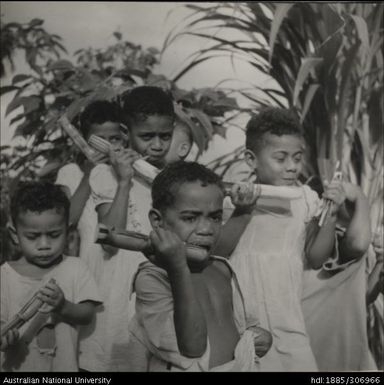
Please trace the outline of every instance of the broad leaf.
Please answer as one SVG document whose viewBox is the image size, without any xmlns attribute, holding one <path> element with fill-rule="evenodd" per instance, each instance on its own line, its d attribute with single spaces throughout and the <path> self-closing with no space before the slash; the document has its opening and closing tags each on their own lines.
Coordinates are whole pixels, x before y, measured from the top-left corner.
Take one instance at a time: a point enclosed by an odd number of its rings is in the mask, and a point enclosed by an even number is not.
<svg viewBox="0 0 384 385">
<path fill-rule="evenodd" d="M 323 58 L 304 58 L 303 60 L 299 71 L 297 77 L 295 84 L 293 95 L 293 105 L 296 106 L 298 102 L 298 97 L 302 87 L 306 80 L 307 80 L 308 76 L 313 69 L 322 62 Z"/>
<path fill-rule="evenodd" d="M 283 21 L 287 15 L 289 11 L 295 4 L 291 3 L 287 4 L 277 4 L 276 7 L 273 20 L 271 26 L 271 28 L 269 40 L 269 48 L 270 52 L 269 57 L 269 62 L 273 61 L 272 60 L 276 39 L 281 25 Z"/>
<path fill-rule="evenodd" d="M 31 78 L 31 76 L 29 75 L 23 74 L 19 74 L 15 76 L 14 76 L 12 80 L 12 84 L 15 84 L 26 80 Z"/>
</svg>

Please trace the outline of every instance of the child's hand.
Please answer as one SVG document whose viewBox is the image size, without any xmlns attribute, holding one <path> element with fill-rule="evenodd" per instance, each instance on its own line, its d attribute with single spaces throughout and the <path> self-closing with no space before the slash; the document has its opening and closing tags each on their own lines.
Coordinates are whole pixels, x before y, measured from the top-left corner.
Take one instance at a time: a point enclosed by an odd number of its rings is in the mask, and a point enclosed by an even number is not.
<svg viewBox="0 0 384 385">
<path fill-rule="evenodd" d="M 347 200 L 351 202 L 354 202 L 363 194 L 359 186 L 356 185 L 348 182 L 342 182 L 345 193 L 346 199 Z"/>
<path fill-rule="evenodd" d="M 242 182 L 243 183 L 236 183 L 232 186 L 231 193 L 231 200 L 234 205 L 238 208 L 249 208 L 254 206 L 260 194 L 258 194 L 256 189 L 254 183 L 250 182 L 246 183 Z"/>
<path fill-rule="evenodd" d="M 59 286 L 54 282 L 48 282 L 45 286 L 41 288 L 38 294 L 38 298 L 42 300 L 49 307 L 45 309 L 44 312 L 52 311 L 59 312 L 65 304 L 65 297 L 63 292 Z"/>
<path fill-rule="evenodd" d="M 19 337 L 19 333 L 17 329 L 16 328 L 8 331 L 5 335 L 1 337 L 0 344 L 0 351 L 5 351 L 9 346 L 13 345 L 18 341 Z"/>
<path fill-rule="evenodd" d="M 158 266 L 163 268 L 168 271 L 171 270 L 175 271 L 186 266 L 186 251 L 185 244 L 174 232 L 157 227 L 150 234 L 150 238 L 154 251 L 154 255 L 150 256 L 147 256 L 150 261 Z"/>
<path fill-rule="evenodd" d="M 261 358 L 262 357 L 268 352 L 272 344 L 272 336 L 270 332 L 260 327 L 251 327 L 252 331 L 255 333 L 254 342 L 255 352 L 257 356 Z"/>
<path fill-rule="evenodd" d="M 98 151 L 94 151 L 91 157 L 91 159 L 85 159 L 84 163 L 82 164 L 81 168 L 85 175 L 89 176 L 91 171 L 95 166 L 96 165 L 102 163 L 107 163 L 109 159 L 109 156 Z"/>
<path fill-rule="evenodd" d="M 119 151 L 115 151 L 111 150 L 109 155 L 111 164 L 115 171 L 119 181 L 130 181 L 134 175 L 134 171 L 132 166 L 134 162 L 140 158 L 138 153 L 131 149 L 123 149 Z"/>
<path fill-rule="evenodd" d="M 338 211 L 340 207 L 344 202 L 346 198 L 346 193 L 344 189 L 343 182 L 341 181 L 336 180 L 328 184 L 326 180 L 324 183 L 325 187 L 326 187 L 322 197 L 329 200 L 333 203 L 331 206 L 330 215 L 335 216 Z"/>
</svg>

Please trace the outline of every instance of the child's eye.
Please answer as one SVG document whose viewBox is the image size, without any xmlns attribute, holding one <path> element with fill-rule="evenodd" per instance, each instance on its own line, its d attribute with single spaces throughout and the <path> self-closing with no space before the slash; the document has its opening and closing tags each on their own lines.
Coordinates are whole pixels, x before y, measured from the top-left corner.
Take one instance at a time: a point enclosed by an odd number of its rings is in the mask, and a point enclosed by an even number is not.
<svg viewBox="0 0 384 385">
<path fill-rule="evenodd" d="M 162 140 L 167 141 L 171 139 L 172 135 L 170 134 L 164 134 L 160 136 Z"/>
<path fill-rule="evenodd" d="M 109 142 L 112 144 L 114 144 L 119 142 L 123 139 L 120 137 L 114 137 L 110 138 Z"/>
<path fill-rule="evenodd" d="M 222 221 L 222 215 L 218 215 L 213 217 L 212 218 L 213 222 L 217 223 L 221 223 Z"/>
<path fill-rule="evenodd" d="M 190 216 L 186 217 L 182 217 L 182 220 L 186 222 L 191 223 L 195 221 L 196 217 Z"/>
<path fill-rule="evenodd" d="M 48 235 L 52 238 L 58 238 L 61 234 L 61 232 L 53 232 L 55 233 L 51 233 Z"/>
<path fill-rule="evenodd" d="M 152 135 L 143 135 L 139 137 L 141 138 L 141 139 L 145 141 L 148 141 L 152 139 Z"/>
<path fill-rule="evenodd" d="M 36 240 L 38 237 L 38 235 L 25 235 L 25 237 L 29 240 Z"/>
<path fill-rule="evenodd" d="M 285 158 L 275 158 L 277 162 L 282 163 L 285 161 Z"/>
<path fill-rule="evenodd" d="M 298 163 L 299 161 L 300 163 L 302 159 L 302 155 L 301 155 L 294 157 L 294 161 Z"/>
</svg>

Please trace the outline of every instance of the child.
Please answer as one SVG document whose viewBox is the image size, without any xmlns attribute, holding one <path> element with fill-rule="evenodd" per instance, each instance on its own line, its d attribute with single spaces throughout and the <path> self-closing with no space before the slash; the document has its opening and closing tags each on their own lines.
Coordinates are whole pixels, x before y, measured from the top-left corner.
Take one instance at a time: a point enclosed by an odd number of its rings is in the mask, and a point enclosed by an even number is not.
<svg viewBox="0 0 384 385">
<path fill-rule="evenodd" d="M 300 126 L 295 118 L 289 111 L 277 108 L 268 108 L 251 118 L 247 125 L 246 134 L 246 160 L 257 176 L 257 183 L 278 186 L 290 186 L 301 189 L 302 197 L 291 201 L 290 205 L 281 206 L 276 200 L 259 198 L 253 211 L 238 215 L 237 209 L 224 227 L 221 238 L 227 242 L 240 233 L 241 237 L 230 258 L 238 277 L 244 295 L 247 318 L 251 323 L 256 316 L 260 319 L 261 326 L 272 331 L 274 342 L 270 351 L 259 364 L 262 371 L 313 371 L 317 368 L 306 331 L 301 306 L 302 275 L 304 266 L 308 264 L 315 268 L 319 268 L 332 252 L 334 244 L 335 221 L 334 216 L 343 199 L 342 185 L 332 182 L 323 197 L 333 201 L 333 206 L 329 218 L 320 229 L 313 220 L 318 212 L 320 203 L 316 193 L 306 186 L 294 187 L 301 170 L 304 151 L 304 145 Z"/>
<path fill-rule="evenodd" d="M 99 222 L 112 226 L 149 234 L 150 226 L 147 214 L 150 207 L 150 186 L 145 182 L 135 178 L 132 165 L 139 156 L 145 156 L 150 163 L 157 167 L 162 167 L 171 141 L 174 121 L 174 110 L 172 100 L 165 91 L 156 87 L 142 86 L 131 90 L 123 99 L 123 112 L 129 131 L 131 149 L 125 149 L 119 152 L 112 152 L 110 158 L 111 165 L 99 164 L 91 171 L 90 184 Z M 104 259 L 101 275 L 101 286 L 104 303 L 103 311 L 97 314 L 95 329 L 82 343 L 81 364 L 83 369 L 91 371 L 116 371 L 126 360 L 125 352 L 129 341 L 128 323 L 134 313 L 134 301 L 130 301 L 129 295 L 132 278 L 138 266 L 145 258 L 141 253 L 124 250 L 118 250 L 103 245 L 108 254 Z"/>
<path fill-rule="evenodd" d="M 9 331 L 1 340 L 1 370 L 6 371 L 78 371 L 77 348 L 77 326 L 89 323 L 94 316 L 96 306 L 100 301 L 96 285 L 90 273 L 83 262 L 77 258 L 63 255 L 67 234 L 70 202 L 60 187 L 49 183 L 30 182 L 20 185 L 11 200 L 11 214 L 13 224 L 10 228 L 13 241 L 19 245 L 22 255 L 19 260 L 6 262 L 1 267 L 1 322 L 2 326 L 16 314 L 33 293 L 41 288 L 37 297 L 50 307 L 50 319 L 31 335 L 33 319 L 21 328 L 19 332 L 15 329 Z M 51 282 L 42 288 L 52 277 L 56 283 Z"/>
<path fill-rule="evenodd" d="M 188 125 L 181 120 L 177 119 L 173 133 L 172 140 L 168 151 L 165 158 L 166 164 L 170 164 L 179 160 L 185 160 L 189 153 L 193 144 L 193 139 L 192 135 L 191 130 Z"/>
<path fill-rule="evenodd" d="M 92 162 L 80 154 L 79 163 L 69 163 L 60 169 L 57 176 L 56 183 L 64 186 L 71 200 L 70 217 L 70 224 L 78 228 L 80 239 L 80 246 L 79 255 L 91 268 L 96 262 L 95 254 L 102 254 L 100 245 L 93 245 L 93 241 L 97 220 L 97 216 L 93 202 L 90 196 L 89 175 L 95 164 L 108 162 L 108 157 L 96 151 Z M 98 100 L 89 104 L 82 113 L 80 117 L 80 132 L 87 141 L 92 134 L 97 135 L 110 142 L 113 147 L 117 148 L 126 146 L 126 142 L 120 125 L 121 121 L 121 113 L 117 104 L 108 101 Z"/>
<path fill-rule="evenodd" d="M 377 369 L 369 350 L 366 325 L 367 314 L 366 297 L 367 281 L 366 283 L 367 252 L 371 238 L 369 208 L 368 201 L 358 186 L 349 183 L 343 182 L 346 198 L 345 206 L 341 207 L 337 216 L 336 246 L 334 252 L 319 270 L 305 270 L 303 278 L 303 295 L 302 304 L 304 317 L 312 348 L 320 371 L 350 371 L 373 370 Z"/>
<path fill-rule="evenodd" d="M 142 365 L 143 370 L 156 371 L 255 371 L 255 353 L 262 357 L 271 345 L 270 333 L 254 325 L 246 331 L 244 307 L 236 278 L 229 264 L 224 258 L 209 256 L 219 234 L 222 218 L 223 191 L 219 177 L 202 165 L 180 161 L 167 166 L 154 180 L 152 188 L 153 207 L 149 214 L 153 231 L 149 234 L 155 252 L 148 257 L 152 263 L 148 262 L 141 263 L 134 282 L 134 289 L 136 293 L 136 315 L 131 323 L 132 341 L 137 341 L 133 345 L 139 346 L 140 341 L 148 350 L 147 365 Z M 185 243 L 200 246 L 206 254 L 205 258 L 195 261 L 187 257 Z M 138 350 L 133 350 L 131 362 L 137 360 Z"/>
</svg>

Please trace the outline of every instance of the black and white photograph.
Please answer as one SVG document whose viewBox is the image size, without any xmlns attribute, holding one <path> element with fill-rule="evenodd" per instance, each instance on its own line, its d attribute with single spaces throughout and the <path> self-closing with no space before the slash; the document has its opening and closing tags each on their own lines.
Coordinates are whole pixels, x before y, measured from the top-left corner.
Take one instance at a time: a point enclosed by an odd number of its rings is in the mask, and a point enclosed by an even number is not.
<svg viewBox="0 0 384 385">
<path fill-rule="evenodd" d="M 258 376 L 300 374 L 307 384 L 381 384 L 384 367 L 384 167 L 384 68 L 383 64 L 384 2 L 217 2 L 1 1 L 0 37 L 1 47 L 0 88 L 1 165 L 0 238 L 0 361 L 1 383 L 108 384 L 129 380 L 133 373 L 156 372 L 247 372 Z"/>
</svg>

